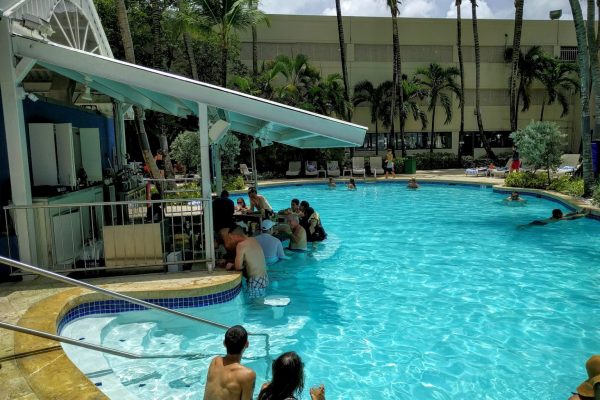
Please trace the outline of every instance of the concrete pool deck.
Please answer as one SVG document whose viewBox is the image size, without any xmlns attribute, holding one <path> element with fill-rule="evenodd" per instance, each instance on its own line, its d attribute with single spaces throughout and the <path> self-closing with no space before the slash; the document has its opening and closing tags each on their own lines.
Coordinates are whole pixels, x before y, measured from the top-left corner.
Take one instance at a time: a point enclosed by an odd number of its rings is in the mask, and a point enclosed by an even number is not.
<svg viewBox="0 0 600 400">
<path fill-rule="evenodd" d="M 105 395 L 73 365 L 57 342 L 0 329 L 0 400 L 17 399 L 106 399 Z M 51 333 L 56 333 L 58 321 L 69 307 L 73 307 L 86 301 L 93 301 L 97 295 L 85 290 L 43 278 L 37 278 L 32 281 L 0 284 L 0 308 L 2 321 L 45 331 Z M 241 274 L 220 271 L 210 275 L 205 272 L 189 272 L 166 274 L 131 275 L 105 278 L 88 279 L 87 282 L 139 298 L 194 296 L 219 292 L 240 284 Z M 414 175 L 400 174 L 389 181 L 403 181 L 415 177 L 418 182 L 467 184 L 493 186 L 496 191 L 510 191 L 514 188 L 504 188 L 502 178 L 465 176 L 464 170 L 447 170 L 419 171 Z M 590 208 L 595 216 L 600 216 L 600 209 L 581 200 L 557 193 L 533 189 L 516 189 L 522 193 L 528 193 L 554 199 L 577 208 Z M 325 178 L 285 179 L 260 182 L 260 187 L 311 184 L 325 184 Z M 365 183 L 382 182 L 384 178 L 374 179 L 370 176 Z M 364 182 L 362 178 L 355 178 L 359 185 Z M 349 178 L 339 177 L 338 182 Z"/>
</svg>

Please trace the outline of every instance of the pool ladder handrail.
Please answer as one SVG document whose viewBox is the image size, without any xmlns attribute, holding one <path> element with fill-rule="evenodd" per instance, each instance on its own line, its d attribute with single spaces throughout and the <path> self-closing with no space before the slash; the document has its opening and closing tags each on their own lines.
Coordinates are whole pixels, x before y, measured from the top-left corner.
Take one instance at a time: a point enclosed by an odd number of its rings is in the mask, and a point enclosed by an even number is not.
<svg viewBox="0 0 600 400">
<path fill-rule="evenodd" d="M 106 289 L 43 269 L 8 258 L 0 256 L 0 264 L 5 264 L 14 268 L 20 269 L 55 280 L 85 288 L 89 290 L 127 301 L 144 307 L 169 313 L 174 315 L 210 325 L 216 327 L 226 330 L 230 328 L 229 326 L 185 313 L 138 299 L 116 292 Z M 270 356 L 270 339 L 268 333 L 247 333 L 253 336 L 265 336 L 267 358 Z M 46 335 L 51 334 L 40 332 Z"/>
</svg>

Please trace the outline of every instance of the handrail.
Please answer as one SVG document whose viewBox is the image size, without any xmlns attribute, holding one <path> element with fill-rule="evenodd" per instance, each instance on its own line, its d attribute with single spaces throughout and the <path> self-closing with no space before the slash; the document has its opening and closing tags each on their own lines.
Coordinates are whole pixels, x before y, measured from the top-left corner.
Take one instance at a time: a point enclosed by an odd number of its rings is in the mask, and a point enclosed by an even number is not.
<svg viewBox="0 0 600 400">
<path fill-rule="evenodd" d="M 84 282 L 80 281 L 49 271 L 20 262 L 0 256 L 0 262 L 15 268 L 23 269 L 49 278 L 91 290 L 95 292 L 99 292 L 109 296 L 114 297 L 148 308 L 155 309 L 206 324 L 227 330 L 229 326 L 198 317 L 165 307 L 109 290 Z"/>
<path fill-rule="evenodd" d="M 53 334 L 0 321 L 0 328 L 2 328 L 18 332 L 56 341 L 92 350 L 114 355 L 130 359 L 171 359 L 175 358 L 190 359 L 195 359 L 211 357 L 215 356 L 217 354 L 204 354 L 200 353 L 194 354 L 162 354 L 148 355 L 132 353 L 103 346 L 84 342 L 63 336 Z M 243 357 L 249 360 L 256 360 L 261 357 Z"/>
<path fill-rule="evenodd" d="M 182 203 L 199 202 L 208 202 L 213 200 L 198 197 L 200 198 L 173 199 L 147 200 L 146 199 L 140 200 L 132 200 L 108 202 L 78 203 L 39 204 L 18 205 L 14 204 L 4 206 L 3 210 L 32 209 L 61 208 L 73 208 L 85 206 L 94 207 L 106 206 L 129 205 L 142 204 L 140 205 L 154 204 L 175 203 L 174 207 L 181 205 L 188 205 Z"/>
</svg>

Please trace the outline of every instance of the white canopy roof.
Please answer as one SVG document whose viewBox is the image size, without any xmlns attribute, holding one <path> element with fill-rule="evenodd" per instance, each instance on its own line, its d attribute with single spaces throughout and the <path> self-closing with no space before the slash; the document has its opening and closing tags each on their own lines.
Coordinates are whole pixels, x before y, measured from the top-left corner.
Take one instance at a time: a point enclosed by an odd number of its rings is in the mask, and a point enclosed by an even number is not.
<svg viewBox="0 0 600 400">
<path fill-rule="evenodd" d="M 203 103 L 222 111 L 231 125 L 232 130 L 267 140 L 301 148 L 357 147 L 362 145 L 367 128 L 357 125 L 291 107 L 224 88 L 196 81 L 186 78 L 60 45 L 35 40 L 15 35 L 12 40 L 15 55 L 32 59 L 45 68 L 84 84 L 119 101 L 139 105 L 144 108 L 179 116 L 198 115 L 197 103 Z"/>
</svg>

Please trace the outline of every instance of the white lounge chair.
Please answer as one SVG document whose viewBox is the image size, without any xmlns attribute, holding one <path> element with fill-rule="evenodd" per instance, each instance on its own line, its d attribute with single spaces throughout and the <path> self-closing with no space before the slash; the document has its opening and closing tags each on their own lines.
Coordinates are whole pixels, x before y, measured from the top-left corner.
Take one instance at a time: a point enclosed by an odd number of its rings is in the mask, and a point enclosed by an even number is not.
<svg viewBox="0 0 600 400">
<path fill-rule="evenodd" d="M 244 177 L 245 181 L 249 182 L 250 181 L 251 181 L 253 173 L 252 168 L 248 168 L 246 164 L 239 164 L 240 171 Z"/>
<path fill-rule="evenodd" d="M 308 176 L 317 176 L 318 174 L 317 162 L 315 161 L 307 161 L 305 164 L 305 175 Z"/>
<path fill-rule="evenodd" d="M 555 172 L 558 175 L 570 175 L 574 173 L 578 168 L 580 164 L 579 159 L 580 161 L 580 154 L 563 154 L 561 157 L 561 164 Z"/>
<path fill-rule="evenodd" d="M 377 174 L 382 175 L 383 175 L 385 171 L 384 170 L 382 166 L 382 158 L 380 157 L 370 157 L 370 167 L 371 175 L 372 173 L 376 179 L 377 175 Z"/>
<path fill-rule="evenodd" d="M 352 174 L 355 175 L 362 175 L 365 179 L 366 177 L 366 171 L 364 165 L 364 157 L 353 157 L 352 160 Z"/>
<path fill-rule="evenodd" d="M 465 171 L 465 175 L 470 176 L 477 176 L 475 177 L 482 176 L 487 176 L 488 172 L 488 167 L 476 167 L 474 168 L 467 168 Z"/>
<path fill-rule="evenodd" d="M 492 169 L 490 172 L 493 177 L 500 177 L 504 178 L 508 174 L 510 170 L 510 166 L 512 162 L 512 158 L 510 158 L 507 162 L 506 166 L 504 167 L 500 167 Z"/>
<path fill-rule="evenodd" d="M 289 164 L 288 171 L 286 171 L 286 177 L 296 177 L 300 175 L 301 169 L 301 162 L 299 161 L 290 161 Z"/>
<path fill-rule="evenodd" d="M 329 177 L 339 177 L 340 175 L 340 171 L 338 161 L 328 161 L 327 164 L 326 176 Z"/>
</svg>

